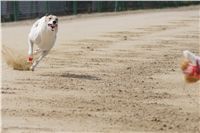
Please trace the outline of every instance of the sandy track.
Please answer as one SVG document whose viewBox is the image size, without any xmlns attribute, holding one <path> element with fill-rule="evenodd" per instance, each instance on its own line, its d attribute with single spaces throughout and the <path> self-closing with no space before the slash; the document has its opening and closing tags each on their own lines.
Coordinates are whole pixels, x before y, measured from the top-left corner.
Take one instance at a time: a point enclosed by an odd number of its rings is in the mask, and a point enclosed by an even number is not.
<svg viewBox="0 0 200 133">
<path fill-rule="evenodd" d="M 103 17 L 93 17 L 85 19 L 66 20 L 60 21 L 57 44 L 52 51 L 43 61 L 38 67 L 35 72 L 25 71 L 15 71 L 10 68 L 3 62 L 3 71 L 2 78 L 3 82 L 2 93 L 2 126 L 4 132 L 70 132 L 74 131 L 79 132 L 108 132 L 145 131 L 192 132 L 200 132 L 199 125 L 200 120 L 199 109 L 200 101 L 199 84 L 185 84 L 179 67 L 179 63 L 182 58 L 182 51 L 186 49 L 199 53 L 199 30 L 198 11 L 199 7 L 192 7 L 169 10 L 157 10 L 140 13 L 131 12 L 127 14 Z M 31 24 L 29 24 L 13 26 L 6 25 L 2 27 L 2 43 L 9 47 L 17 49 L 22 51 L 27 49 L 26 40 Z"/>
</svg>

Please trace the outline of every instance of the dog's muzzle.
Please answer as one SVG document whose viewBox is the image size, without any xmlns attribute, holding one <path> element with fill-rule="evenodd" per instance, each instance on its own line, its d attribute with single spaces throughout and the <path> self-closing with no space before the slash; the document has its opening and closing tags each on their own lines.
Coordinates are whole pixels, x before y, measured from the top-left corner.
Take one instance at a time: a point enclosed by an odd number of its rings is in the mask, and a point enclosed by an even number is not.
<svg viewBox="0 0 200 133">
<path fill-rule="evenodd" d="M 51 27 L 51 30 L 54 31 L 54 30 L 57 26 L 57 24 L 48 24 L 49 27 Z"/>
</svg>

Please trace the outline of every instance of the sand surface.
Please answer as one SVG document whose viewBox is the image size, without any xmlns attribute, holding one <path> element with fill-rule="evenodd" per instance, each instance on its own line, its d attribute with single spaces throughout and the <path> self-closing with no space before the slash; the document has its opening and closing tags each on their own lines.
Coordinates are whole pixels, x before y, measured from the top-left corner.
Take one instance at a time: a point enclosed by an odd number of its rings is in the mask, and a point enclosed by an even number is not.
<svg viewBox="0 0 200 133">
<path fill-rule="evenodd" d="M 11 69 L 3 60 L 2 67 L 2 113 L 2 128 L 4 133 L 12 133 L 23 132 L 27 133 L 38 132 L 138 132 L 200 132 L 199 126 L 200 118 L 200 92 L 199 83 L 193 84 L 185 84 L 182 73 L 179 67 L 180 62 L 183 58 L 182 51 L 186 49 L 199 54 L 199 6 L 183 8 L 156 10 L 150 10 L 139 12 L 128 12 L 122 13 L 87 17 L 88 15 L 71 19 L 67 17 L 60 18 L 58 37 L 55 46 L 50 53 L 38 66 L 34 72 L 28 71 L 19 71 Z M 23 53 L 27 53 L 27 36 L 33 22 L 32 20 L 13 23 L 3 24 L 2 29 L 2 44 Z"/>
</svg>

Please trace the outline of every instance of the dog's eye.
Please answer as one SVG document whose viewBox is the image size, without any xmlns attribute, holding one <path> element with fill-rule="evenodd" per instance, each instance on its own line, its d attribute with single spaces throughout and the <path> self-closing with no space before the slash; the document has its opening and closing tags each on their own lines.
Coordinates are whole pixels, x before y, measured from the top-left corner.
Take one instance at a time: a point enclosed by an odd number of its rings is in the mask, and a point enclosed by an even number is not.
<svg viewBox="0 0 200 133">
<path fill-rule="evenodd" d="M 50 21 L 52 18 L 49 18 Z"/>
</svg>

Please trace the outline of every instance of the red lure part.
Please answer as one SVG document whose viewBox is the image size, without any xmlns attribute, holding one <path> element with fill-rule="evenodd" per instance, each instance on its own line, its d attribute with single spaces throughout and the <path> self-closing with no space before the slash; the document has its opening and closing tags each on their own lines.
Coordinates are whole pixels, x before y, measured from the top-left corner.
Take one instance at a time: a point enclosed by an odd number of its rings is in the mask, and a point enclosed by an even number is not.
<svg viewBox="0 0 200 133">
<path fill-rule="evenodd" d="M 191 77 L 193 77 L 199 79 L 200 79 L 200 67 L 197 59 L 196 61 L 196 65 L 194 65 L 190 63 L 188 65 L 187 69 L 184 70 L 183 73 Z"/>
</svg>

